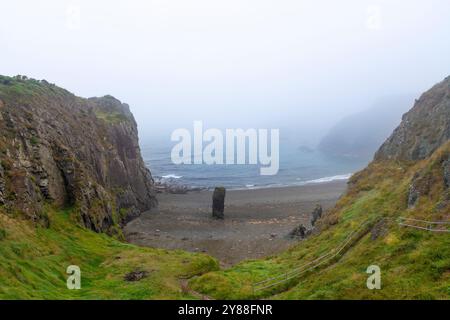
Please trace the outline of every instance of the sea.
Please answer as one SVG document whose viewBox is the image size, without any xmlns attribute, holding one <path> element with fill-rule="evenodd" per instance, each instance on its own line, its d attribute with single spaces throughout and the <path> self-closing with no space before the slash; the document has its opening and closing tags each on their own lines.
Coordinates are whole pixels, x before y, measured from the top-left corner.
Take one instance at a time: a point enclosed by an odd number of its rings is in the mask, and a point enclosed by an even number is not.
<svg viewBox="0 0 450 320">
<path fill-rule="evenodd" d="M 354 173 L 365 167 L 369 161 L 365 159 L 352 159 L 331 157 L 311 148 L 299 146 L 294 143 L 280 143 L 279 171 L 276 175 L 266 176 L 260 174 L 260 165 L 242 165 L 226 164 L 222 165 L 192 164 L 174 164 L 171 159 L 171 151 L 176 142 L 172 142 L 169 138 L 161 139 L 141 138 L 140 146 L 145 164 L 150 170 L 154 179 L 159 183 L 180 185 L 194 189 L 212 189 L 218 186 L 222 186 L 228 189 L 250 189 L 295 186 L 324 183 L 341 180 L 346 180 Z"/>
</svg>

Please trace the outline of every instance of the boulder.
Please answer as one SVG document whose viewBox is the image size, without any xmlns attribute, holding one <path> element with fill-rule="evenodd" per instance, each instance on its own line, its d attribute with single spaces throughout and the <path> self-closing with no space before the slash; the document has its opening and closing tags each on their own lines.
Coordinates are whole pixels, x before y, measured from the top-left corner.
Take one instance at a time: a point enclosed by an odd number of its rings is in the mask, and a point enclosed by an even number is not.
<svg viewBox="0 0 450 320">
<path fill-rule="evenodd" d="M 127 274 L 124 276 L 125 281 L 132 282 L 139 281 L 148 276 L 148 272 L 147 271 L 143 271 L 137 270 L 139 271 L 134 271 Z"/>
<path fill-rule="evenodd" d="M 224 219 L 224 209 L 225 197 L 226 191 L 224 187 L 216 187 L 213 194 L 213 195 L 212 216 L 217 219 Z"/>
<path fill-rule="evenodd" d="M 307 237 L 310 233 L 310 229 L 309 231 L 303 224 L 301 224 L 298 226 L 289 233 L 288 237 L 292 239 L 303 239 Z"/>
</svg>

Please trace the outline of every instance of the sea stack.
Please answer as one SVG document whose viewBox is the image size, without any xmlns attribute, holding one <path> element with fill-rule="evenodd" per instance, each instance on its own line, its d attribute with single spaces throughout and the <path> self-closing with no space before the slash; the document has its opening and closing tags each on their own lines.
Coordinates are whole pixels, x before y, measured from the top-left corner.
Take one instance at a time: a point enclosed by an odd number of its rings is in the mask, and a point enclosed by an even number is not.
<svg viewBox="0 0 450 320">
<path fill-rule="evenodd" d="M 213 194 L 212 217 L 218 219 L 224 219 L 224 207 L 225 197 L 226 191 L 224 187 L 216 187 Z"/>
</svg>

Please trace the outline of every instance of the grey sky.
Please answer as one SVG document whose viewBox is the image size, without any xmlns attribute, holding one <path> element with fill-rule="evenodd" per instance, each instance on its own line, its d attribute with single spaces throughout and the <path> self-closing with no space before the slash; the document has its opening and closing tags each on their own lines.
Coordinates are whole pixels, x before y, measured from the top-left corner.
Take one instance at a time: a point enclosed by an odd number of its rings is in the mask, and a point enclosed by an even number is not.
<svg viewBox="0 0 450 320">
<path fill-rule="evenodd" d="M 450 74 L 450 1 L 446 0 L 345 0 L 339 1 L 327 0 L 235 0 L 83 1 L 42 0 L 36 1 L 13 0 L 0 3 L 0 73 L 8 75 L 23 74 L 40 79 L 46 79 L 84 97 L 111 94 L 130 105 L 144 134 L 160 128 L 174 129 L 180 126 L 191 126 L 193 120 L 203 120 L 206 126 L 242 127 L 257 126 L 275 127 L 284 126 L 321 130 L 328 127 L 343 116 L 368 107 L 379 97 L 408 93 L 418 94 Z"/>
</svg>

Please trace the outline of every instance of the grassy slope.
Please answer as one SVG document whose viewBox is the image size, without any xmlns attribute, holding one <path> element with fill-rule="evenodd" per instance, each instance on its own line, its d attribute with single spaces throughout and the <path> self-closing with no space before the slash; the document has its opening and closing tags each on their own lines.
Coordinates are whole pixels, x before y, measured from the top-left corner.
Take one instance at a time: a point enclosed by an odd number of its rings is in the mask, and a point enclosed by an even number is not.
<svg viewBox="0 0 450 320">
<path fill-rule="evenodd" d="M 71 221 L 69 210 L 61 212 L 49 209 L 51 228 L 34 227 L 30 222 L 7 216 L 0 211 L 0 299 L 167 299 L 194 298 L 180 288 L 180 280 L 219 268 L 216 260 L 205 255 L 176 251 L 170 251 L 139 247 L 121 242 L 102 234 L 97 234 L 78 226 Z M 82 269 L 82 290 L 68 290 L 66 286 L 66 268 L 70 265 L 78 265 Z M 125 282 L 124 275 L 135 270 L 144 270 L 150 273 L 148 277 L 136 282 Z"/>
<path fill-rule="evenodd" d="M 366 234 L 339 259 L 289 282 L 285 285 L 253 294 L 251 283 L 282 273 L 314 259 L 334 248 L 355 228 L 362 222 L 368 220 L 375 221 L 381 217 L 395 218 L 400 216 L 439 220 L 449 219 L 450 206 L 440 210 L 434 209 L 444 191 L 439 169 L 439 157 L 450 150 L 449 143 L 429 160 L 415 164 L 385 163 L 374 163 L 367 169 L 353 177 L 355 185 L 346 196 L 341 199 L 336 208 L 324 221 L 324 231 L 278 255 L 264 260 L 246 261 L 228 270 L 207 273 L 190 281 L 191 288 L 217 298 L 263 298 L 268 297 L 284 299 L 319 298 L 427 298 L 450 299 L 450 234 L 436 234 L 418 230 L 400 228 L 393 219 L 387 221 L 387 234 L 375 240 L 370 240 L 370 233 Z M 105 235 L 97 234 L 77 226 L 70 217 L 70 211 L 61 212 L 48 209 L 52 226 L 48 229 L 34 226 L 29 222 L 10 217 L 2 212 L 0 206 L 0 299 L 22 298 L 65 299 L 131 299 L 194 298 L 180 289 L 180 280 L 218 269 L 217 262 L 206 255 L 142 248 L 120 242 Z M 69 93 L 60 88 L 33 80 L 24 82 L 6 77 L 0 77 L 0 93 L 22 99 L 41 90 L 52 90 L 56 96 Z M 407 191 L 414 173 L 420 170 L 428 170 L 434 179 L 429 197 L 421 197 L 419 205 L 413 210 L 406 209 Z M 382 272 L 382 291 L 369 291 L 366 287 L 366 268 L 373 264 L 380 265 Z M 82 272 L 82 290 L 72 291 L 66 288 L 66 267 L 71 264 L 80 265 Z M 137 282 L 124 282 L 124 274 L 137 270 L 149 271 L 149 277 Z"/>
<path fill-rule="evenodd" d="M 102 234 L 97 234 L 78 226 L 75 222 L 70 210 L 59 211 L 48 208 L 47 213 L 52 227 L 46 229 L 23 220 L 11 209 L 7 215 L 5 208 L 0 207 L 0 299 L 127 299 L 194 298 L 181 289 L 180 280 L 218 268 L 217 261 L 205 255 L 176 251 L 170 251 L 139 247 L 124 243 Z M 27 104 L 32 99 L 39 99 L 40 94 L 52 97 L 57 101 L 67 95 L 73 96 L 70 92 L 44 81 L 0 76 L 0 96 Z M 78 291 L 68 290 L 66 286 L 66 268 L 70 265 L 79 265 L 82 273 L 82 289 Z M 135 270 L 143 270 L 149 272 L 149 276 L 137 282 L 124 282 L 124 275 Z M 116 122 L 122 119 L 118 114 L 107 114 L 98 110 L 97 116 L 108 122 Z M 0 152 L 6 153 L 5 146 L 0 142 Z"/>
<path fill-rule="evenodd" d="M 444 197 L 450 198 L 448 194 L 449 190 L 445 191 L 442 175 L 441 159 L 448 156 L 450 149 L 450 142 L 428 160 L 413 164 L 388 162 L 371 164 L 367 169 L 355 175 L 352 179 L 354 186 L 350 187 L 349 191 L 338 203 L 335 209 L 323 221 L 324 231 L 293 247 L 284 253 L 262 260 L 247 261 L 227 270 L 209 273 L 190 280 L 190 286 L 195 290 L 217 298 L 232 299 L 265 298 L 290 299 L 450 299 L 450 233 L 434 233 L 399 226 L 396 220 L 399 216 L 436 220 L 450 220 L 450 206 L 439 209 L 435 206 L 442 201 Z M 366 220 L 378 222 L 383 217 L 388 217 L 384 220 L 386 233 L 372 241 L 371 236 L 372 223 L 362 231 L 360 241 L 353 242 L 345 253 L 333 261 L 276 287 L 253 292 L 252 283 L 276 276 L 317 258 L 335 247 L 353 230 Z M 414 209 L 407 209 L 407 194 L 414 172 L 424 172 L 431 180 L 431 189 L 428 196 L 422 196 Z M 368 276 L 365 271 L 369 265 L 379 265 L 382 273 L 382 290 L 367 290 L 366 283 Z"/>
</svg>

